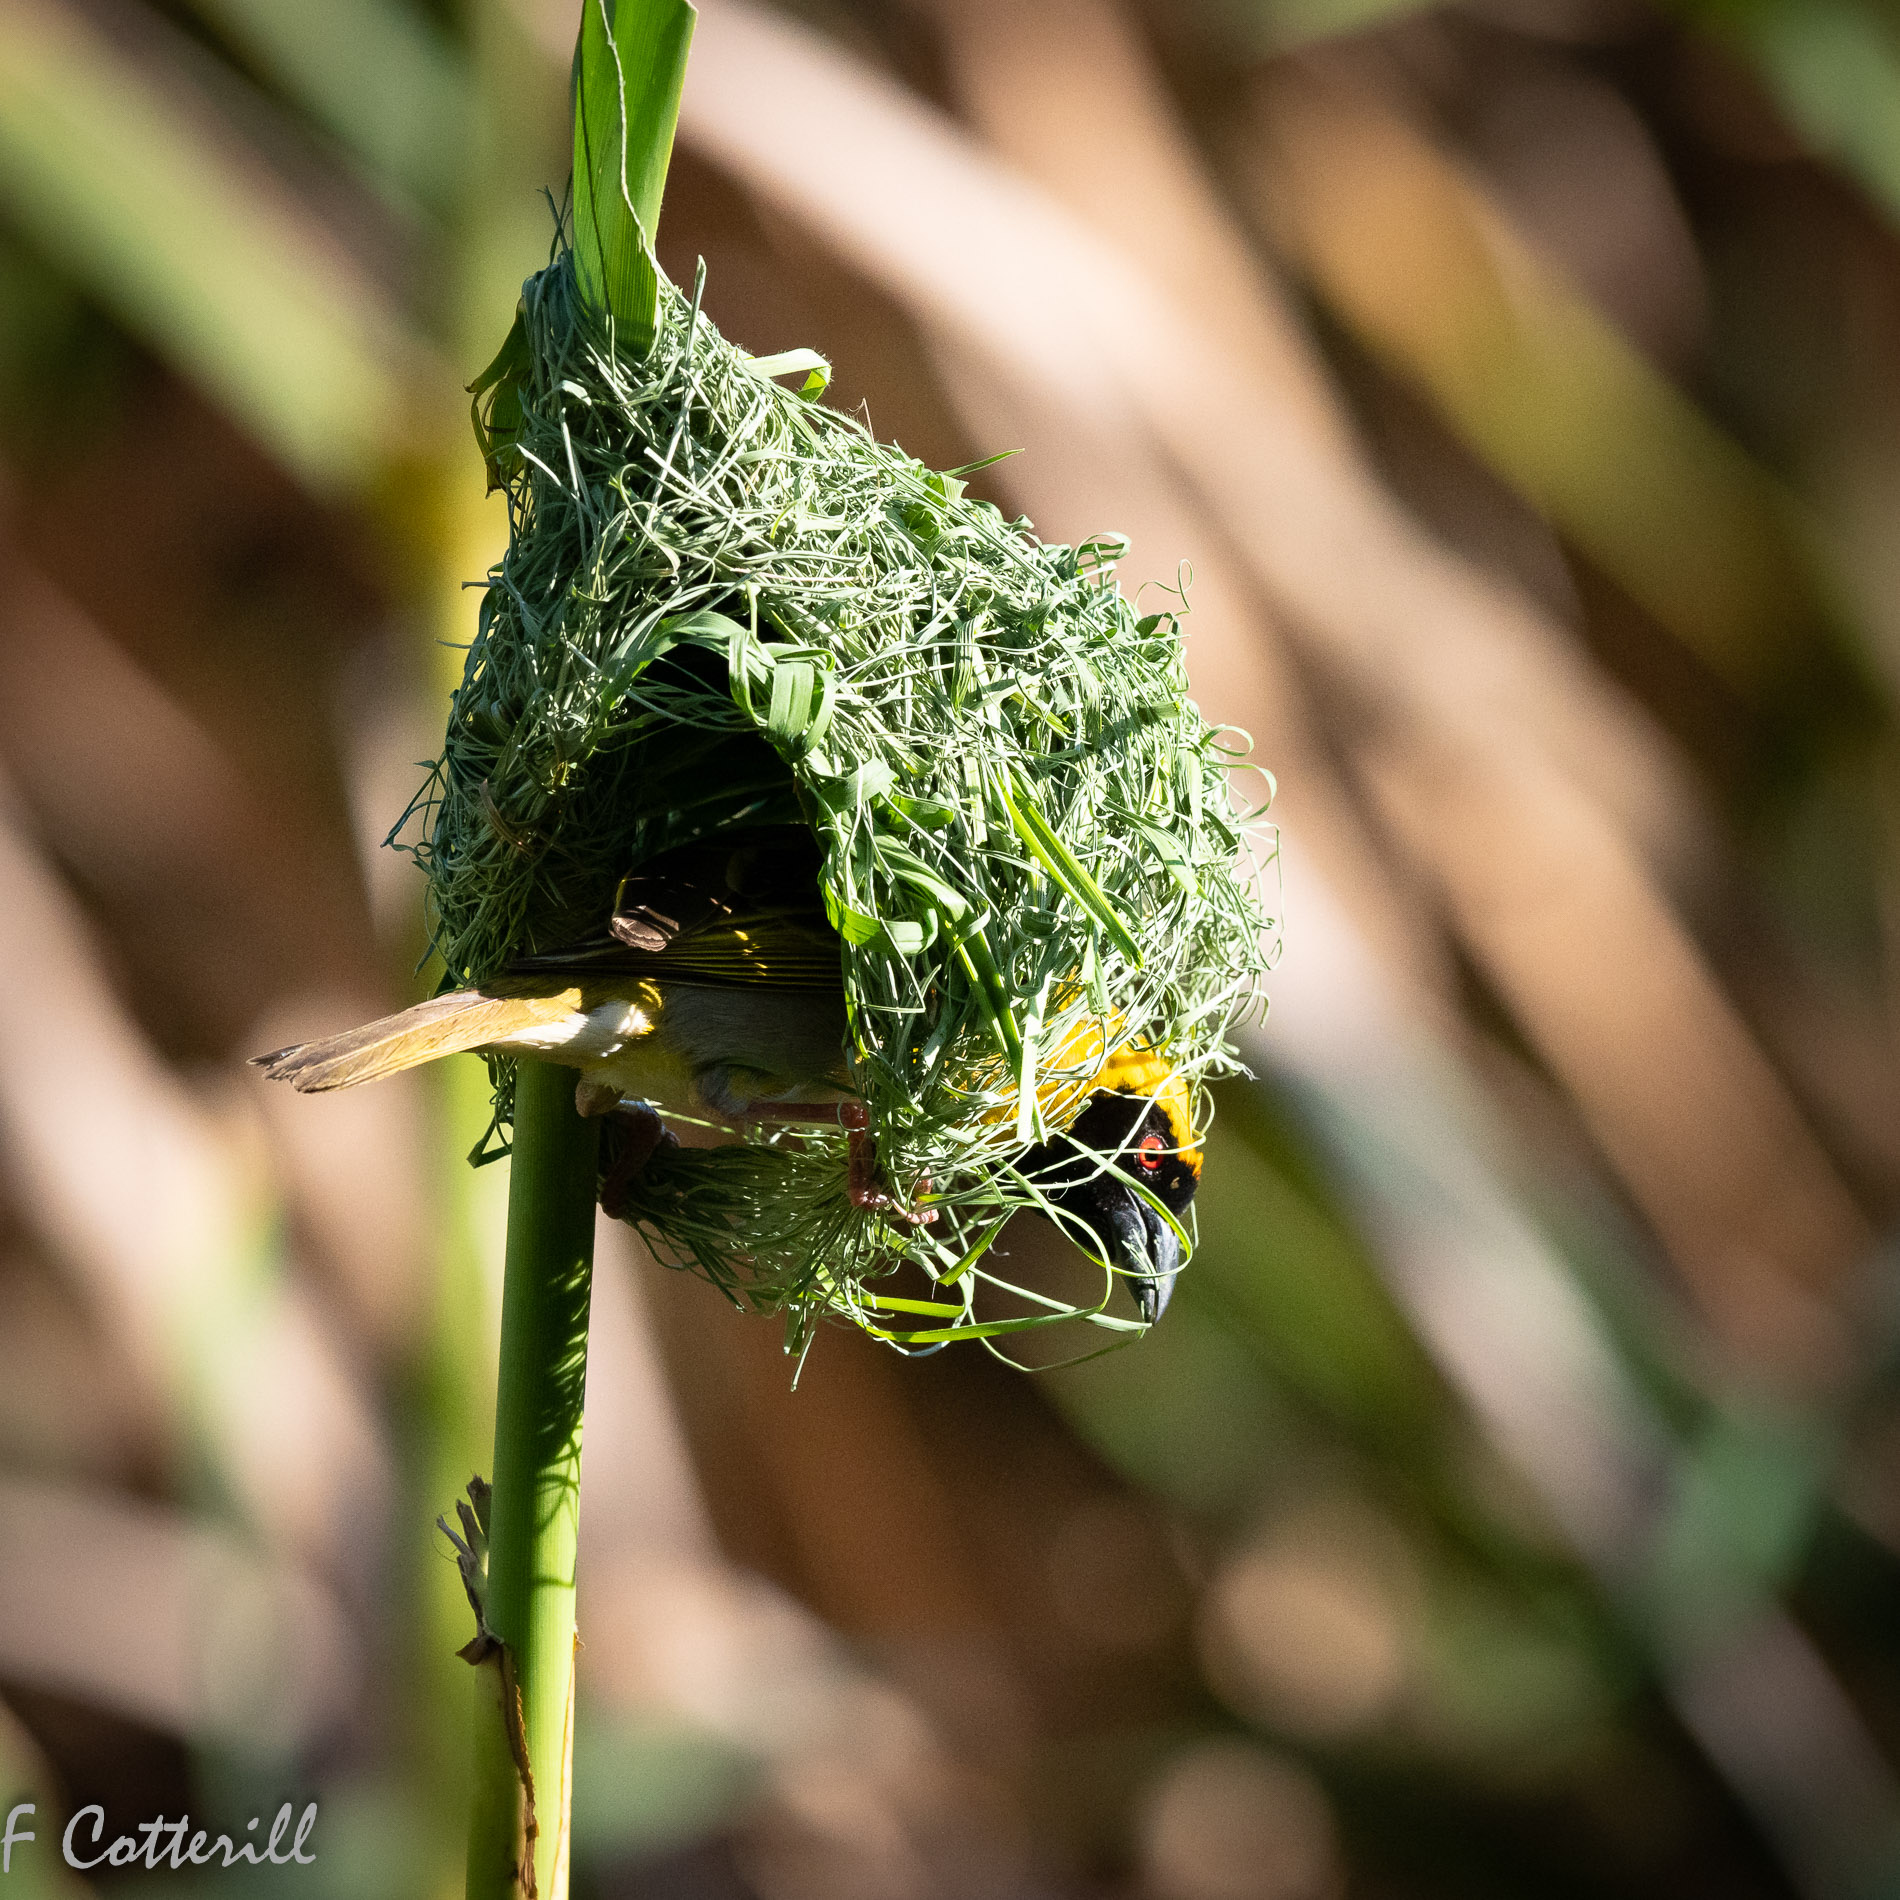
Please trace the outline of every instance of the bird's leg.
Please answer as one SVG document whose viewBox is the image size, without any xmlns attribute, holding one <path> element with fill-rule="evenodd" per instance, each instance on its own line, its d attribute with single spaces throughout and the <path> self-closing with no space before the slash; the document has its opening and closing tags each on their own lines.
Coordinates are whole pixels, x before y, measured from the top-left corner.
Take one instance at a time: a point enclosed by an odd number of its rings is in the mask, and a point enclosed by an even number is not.
<svg viewBox="0 0 1900 1900">
<path fill-rule="evenodd" d="M 868 1113 L 862 1103 L 848 1105 L 855 1112 L 847 1116 L 842 1107 L 838 1118 L 847 1131 L 847 1196 L 853 1207 L 883 1212 L 893 1217 L 902 1217 L 909 1210 L 898 1210 L 896 1201 L 883 1182 L 868 1124 Z"/>
<path fill-rule="evenodd" d="M 628 1191 L 658 1149 L 667 1145 L 678 1146 L 677 1138 L 667 1129 L 656 1111 L 647 1104 L 626 1102 L 616 1096 L 614 1106 L 608 1111 L 602 1133 L 603 1176 L 598 1196 L 601 1209 L 612 1219 L 625 1219 Z"/>
<path fill-rule="evenodd" d="M 629 1102 L 612 1086 L 583 1080 L 576 1084 L 575 1110 L 585 1119 L 605 1118 L 601 1151 L 604 1165 L 598 1203 L 610 1218 L 619 1219 L 625 1216 L 627 1195 L 632 1183 L 661 1145 L 678 1146 L 677 1137 L 665 1128 L 658 1114 L 646 1103 Z"/>
<path fill-rule="evenodd" d="M 881 1212 L 888 1219 L 912 1225 L 933 1225 L 938 1217 L 935 1209 L 912 1209 L 900 1205 L 882 1179 L 869 1126 L 868 1110 L 862 1101 L 850 1100 L 820 1105 L 754 1101 L 743 1104 L 737 1112 L 743 1120 L 837 1125 L 847 1130 L 847 1195 L 851 1205 L 862 1210 Z"/>
<path fill-rule="evenodd" d="M 935 1225 L 939 1215 L 935 1208 L 917 1208 L 901 1205 L 885 1185 L 868 1125 L 868 1111 L 863 1103 L 854 1101 L 840 1106 L 839 1119 L 847 1131 L 848 1172 L 847 1194 L 852 1206 L 882 1211 L 888 1219 L 913 1226 Z M 920 1178 L 919 1189 L 927 1195 L 932 1187 L 928 1176 Z"/>
</svg>

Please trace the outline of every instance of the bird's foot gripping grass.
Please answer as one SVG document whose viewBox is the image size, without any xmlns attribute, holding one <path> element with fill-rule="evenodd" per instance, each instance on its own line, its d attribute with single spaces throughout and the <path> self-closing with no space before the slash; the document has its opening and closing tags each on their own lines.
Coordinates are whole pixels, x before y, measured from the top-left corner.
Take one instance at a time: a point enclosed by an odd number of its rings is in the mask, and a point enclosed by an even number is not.
<svg viewBox="0 0 1900 1900">
<path fill-rule="evenodd" d="M 599 1206 L 611 1219 L 625 1219 L 627 1214 L 627 1198 L 632 1184 L 657 1151 L 666 1146 L 678 1147 L 678 1140 L 650 1105 L 615 1100 L 602 1108 L 581 1105 L 581 1095 L 591 1087 L 584 1082 L 577 1087 L 577 1105 L 582 1115 L 604 1115 L 601 1138 Z"/>
<path fill-rule="evenodd" d="M 928 1176 L 919 1180 L 920 1203 L 908 1205 L 895 1194 L 879 1167 L 868 1107 L 860 1101 L 844 1100 L 832 1105 L 806 1107 L 765 1103 L 749 1104 L 739 1119 L 784 1125 L 836 1126 L 846 1131 L 847 1145 L 846 1197 L 853 1208 L 881 1215 L 884 1219 L 911 1227 L 926 1227 L 937 1222 L 937 1211 L 921 1201 L 931 1188 Z"/>
<path fill-rule="evenodd" d="M 878 1166 L 867 1110 L 861 1102 L 848 1099 L 827 1104 L 744 1103 L 732 1111 L 732 1120 L 789 1127 L 842 1128 L 847 1138 L 846 1197 L 852 1207 L 907 1226 L 931 1226 L 938 1218 L 936 1210 L 926 1204 L 907 1205 L 894 1194 Z M 600 1207 L 610 1218 L 638 1221 L 628 1202 L 631 1185 L 657 1151 L 681 1145 L 650 1103 L 626 1101 L 610 1088 L 583 1080 L 576 1087 L 576 1108 L 583 1117 L 603 1117 Z M 922 1197 L 929 1194 L 928 1178 L 919 1183 Z"/>
</svg>

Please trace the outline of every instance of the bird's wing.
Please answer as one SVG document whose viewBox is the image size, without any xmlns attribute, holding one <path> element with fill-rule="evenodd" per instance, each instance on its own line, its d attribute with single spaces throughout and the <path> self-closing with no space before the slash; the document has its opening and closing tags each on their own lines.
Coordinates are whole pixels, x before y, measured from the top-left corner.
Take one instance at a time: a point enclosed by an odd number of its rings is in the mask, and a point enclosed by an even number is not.
<svg viewBox="0 0 1900 1900">
<path fill-rule="evenodd" d="M 623 879 L 604 935 L 517 961 L 509 975 L 527 978 L 625 977 L 722 987 L 759 987 L 802 992 L 837 993 L 842 987 L 839 939 L 825 917 L 818 887 L 818 850 L 809 832 L 801 828 L 777 827 L 685 846 L 643 865 Z"/>
<path fill-rule="evenodd" d="M 756 914 L 684 933 L 657 949 L 631 945 L 609 937 L 518 961 L 509 967 L 508 978 L 570 980 L 627 978 L 718 987 L 749 987 L 834 994 L 842 990 L 842 974 L 837 937 L 826 938 L 806 929 L 799 918 Z"/>
</svg>

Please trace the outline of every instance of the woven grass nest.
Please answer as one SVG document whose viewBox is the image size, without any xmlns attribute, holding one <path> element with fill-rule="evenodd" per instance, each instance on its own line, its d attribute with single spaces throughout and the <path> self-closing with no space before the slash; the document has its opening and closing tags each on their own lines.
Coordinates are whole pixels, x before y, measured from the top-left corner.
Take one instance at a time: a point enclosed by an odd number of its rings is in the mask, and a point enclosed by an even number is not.
<svg viewBox="0 0 1900 1900">
<path fill-rule="evenodd" d="M 732 827 L 794 822 L 817 837 L 825 909 L 841 940 L 851 1063 L 883 1172 L 903 1204 L 925 1196 L 938 1218 L 921 1226 L 851 1205 L 842 1131 L 757 1128 L 733 1146 L 662 1148 L 634 1189 L 630 1214 L 663 1261 L 701 1272 L 744 1306 L 786 1313 L 793 1345 L 830 1314 L 910 1350 L 1077 1318 L 1136 1331 L 1105 1311 L 1112 1278 L 1086 1306 L 1007 1285 L 987 1250 L 1006 1217 L 1042 1197 L 1014 1164 L 1026 1145 L 1074 1119 L 1107 1052 L 1131 1043 L 1164 1052 L 1207 1119 L 1205 1081 L 1237 1068 L 1228 1029 L 1262 1002 L 1271 926 L 1262 897 L 1272 833 L 1239 803 L 1231 778 L 1246 744 L 1207 725 L 1188 696 L 1177 610 L 1138 614 L 1115 588 L 1118 537 L 1056 547 L 817 400 L 828 371 L 811 352 L 755 360 L 720 336 L 693 296 L 663 282 L 653 349 L 632 361 L 577 293 L 571 253 L 562 248 L 525 289 L 516 329 L 488 379 L 486 446 L 510 507 L 511 545 L 489 580 L 441 756 L 411 809 L 446 985 L 482 982 L 516 958 L 599 933 L 622 875 L 673 846 Z M 495 1063 L 497 1127 L 511 1114 L 512 1071 Z"/>
</svg>

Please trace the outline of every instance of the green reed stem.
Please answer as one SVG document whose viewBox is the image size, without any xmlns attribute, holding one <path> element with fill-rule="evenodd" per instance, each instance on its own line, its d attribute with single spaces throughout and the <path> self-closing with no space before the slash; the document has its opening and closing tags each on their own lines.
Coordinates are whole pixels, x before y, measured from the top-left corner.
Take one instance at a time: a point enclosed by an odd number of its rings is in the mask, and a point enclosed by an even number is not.
<svg viewBox="0 0 1900 1900">
<path fill-rule="evenodd" d="M 485 1618 L 503 1651 L 482 1664 L 466 1894 L 469 1900 L 564 1900 L 568 1891 L 579 1485 L 599 1126 L 575 1113 L 574 1071 L 523 1060 L 516 1077 Z M 644 348 L 653 328 L 659 276 L 651 252 L 695 17 L 688 0 L 585 0 L 575 70 L 574 204 L 577 241 L 590 269 L 590 285 L 633 343 Z M 518 398 L 491 386 L 489 422 L 502 423 Z M 496 372 L 512 360 L 505 346 Z"/>
<path fill-rule="evenodd" d="M 599 1130 L 574 1110 L 574 1071 L 524 1060 L 516 1085 L 488 1565 L 488 1622 L 505 1653 L 483 1666 L 484 1692 L 478 1699 L 475 1787 L 466 1891 L 469 1900 L 509 1900 L 530 1891 L 540 1900 L 564 1900 L 567 1891 L 575 1636 L 575 1584 L 582 1427 Z M 522 1864 L 530 1819 L 533 1826 L 531 1888 Z M 517 1756 L 523 1748 L 532 1779 L 532 1808 Z"/>
</svg>

